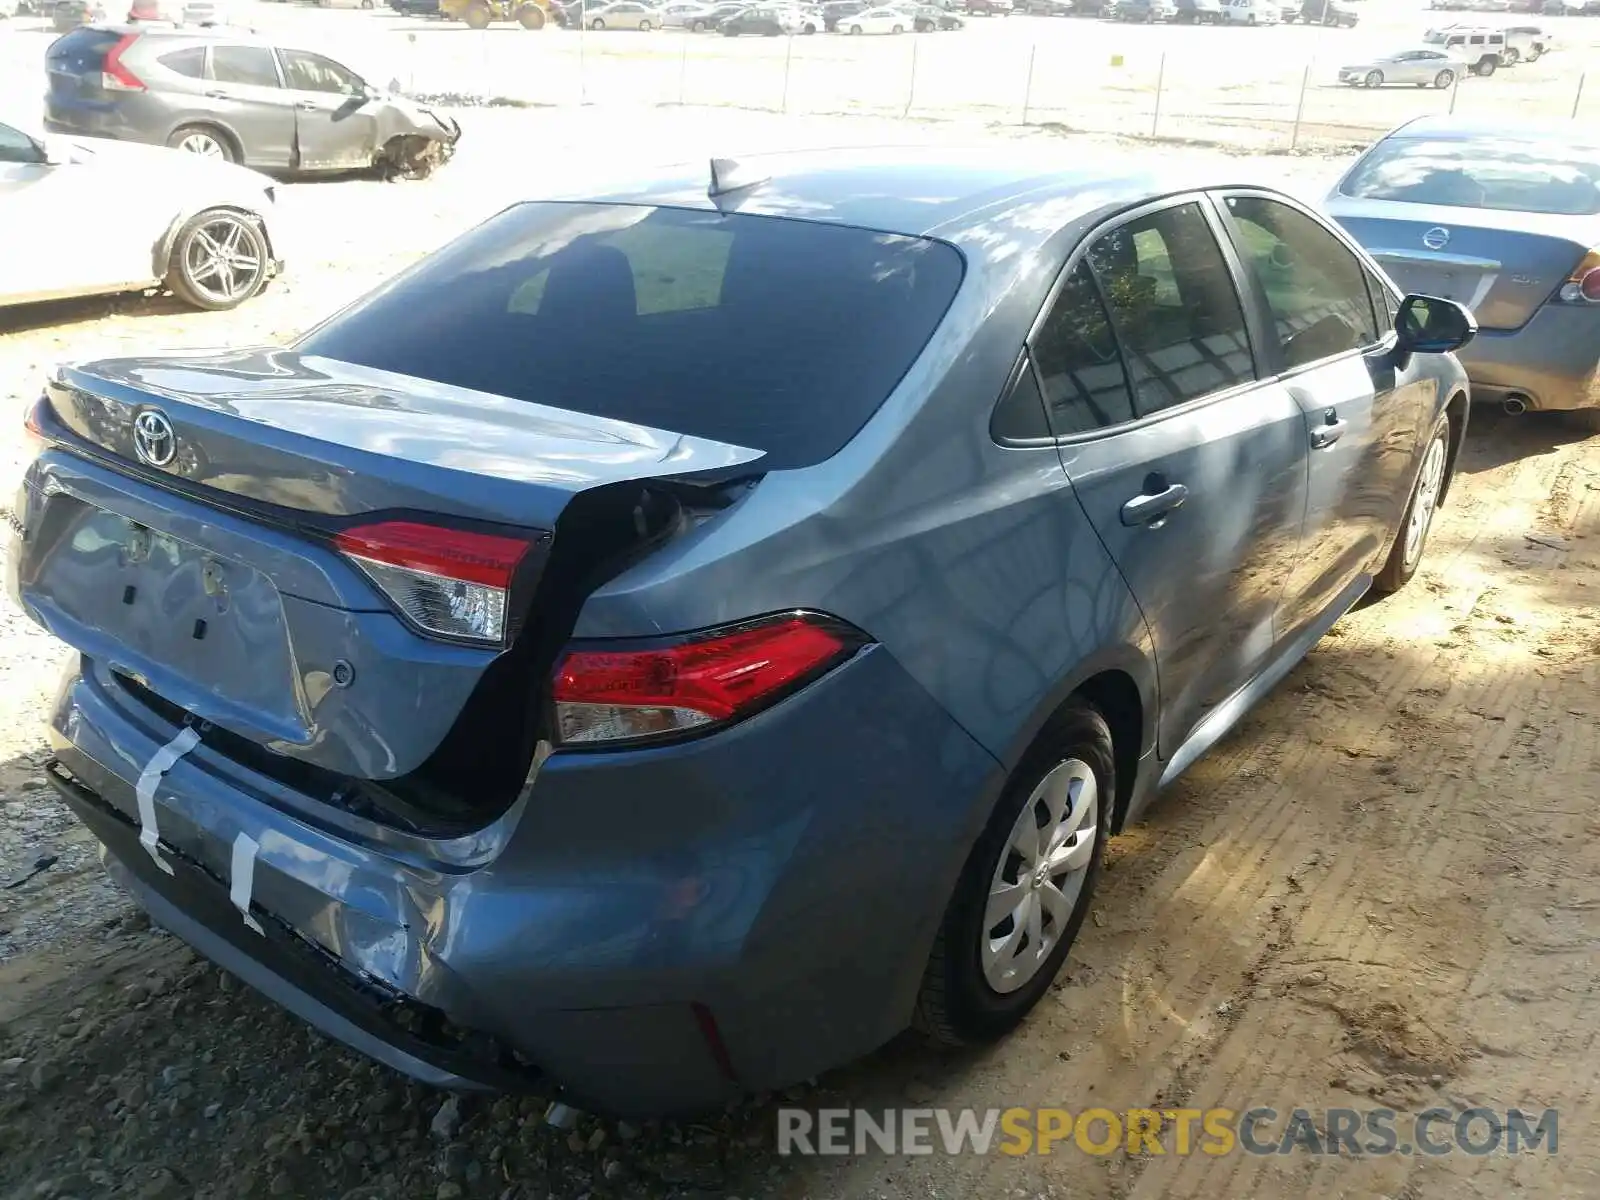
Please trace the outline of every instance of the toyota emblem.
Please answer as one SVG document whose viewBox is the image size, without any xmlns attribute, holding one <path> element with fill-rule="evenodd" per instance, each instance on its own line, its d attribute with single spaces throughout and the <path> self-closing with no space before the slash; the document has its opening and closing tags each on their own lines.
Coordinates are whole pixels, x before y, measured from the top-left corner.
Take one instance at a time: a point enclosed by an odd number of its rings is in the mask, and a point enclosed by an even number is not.
<svg viewBox="0 0 1600 1200">
<path fill-rule="evenodd" d="M 1443 227 L 1432 227 L 1425 232 L 1422 237 L 1423 244 L 1429 249 L 1437 251 L 1442 249 L 1449 241 L 1451 235 L 1449 230 Z"/>
<path fill-rule="evenodd" d="M 175 431 L 169 419 L 157 409 L 146 409 L 137 415 L 134 422 L 133 437 L 135 451 L 139 460 L 152 467 L 163 468 L 172 463 L 177 453 L 177 441 Z"/>
</svg>

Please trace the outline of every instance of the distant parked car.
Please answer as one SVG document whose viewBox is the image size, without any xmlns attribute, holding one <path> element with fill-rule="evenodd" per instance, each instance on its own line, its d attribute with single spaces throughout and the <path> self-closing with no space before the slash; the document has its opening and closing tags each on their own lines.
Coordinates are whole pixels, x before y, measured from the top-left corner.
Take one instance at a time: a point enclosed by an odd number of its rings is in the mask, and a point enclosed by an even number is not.
<svg viewBox="0 0 1600 1200">
<path fill-rule="evenodd" d="M 1303 0 L 1300 13 L 1300 17 L 1303 23 L 1335 27 L 1353 28 L 1359 23 L 1359 15 L 1347 0 Z"/>
<path fill-rule="evenodd" d="M 663 28 L 683 28 L 695 30 L 706 27 L 705 23 L 714 6 L 695 0 L 676 0 L 656 8 Z"/>
<path fill-rule="evenodd" d="M 1075 10 L 1073 0 L 1027 0 L 1026 12 L 1032 15 L 1047 16 L 1071 16 Z"/>
<path fill-rule="evenodd" d="M 1010 15 L 1013 11 L 1013 6 L 1011 0 L 965 0 L 965 11 L 970 15 Z"/>
<path fill-rule="evenodd" d="M 1481 76 L 1492 75 L 1500 66 L 1509 65 L 1506 38 L 1502 29 L 1478 25 L 1449 25 L 1430 29 L 1421 38 L 1425 45 L 1446 50 L 1466 60 L 1474 73 Z"/>
<path fill-rule="evenodd" d="M 868 0 L 832 0 L 822 5 L 825 31 L 833 32 L 842 18 L 852 16 L 873 6 Z"/>
<path fill-rule="evenodd" d="M 426 16 L 441 16 L 441 7 L 440 0 L 387 0 L 389 7 L 394 11 L 403 15 Z"/>
<path fill-rule="evenodd" d="M 1269 25 L 1282 23 L 1283 15 L 1283 7 L 1279 0 L 1222 0 L 1222 18 L 1225 23 L 1247 25 Z"/>
<path fill-rule="evenodd" d="M 801 32 L 796 17 L 790 10 L 771 7 L 751 8 L 734 15 L 721 22 L 717 27 L 718 32 L 728 37 L 751 35 L 774 37 L 788 35 Z"/>
<path fill-rule="evenodd" d="M 46 134 L 9 115 L 0 128 L 0 306 L 70 297 L 165 288 L 196 308 L 231 309 L 258 294 L 281 268 L 276 219 L 276 188 L 273 179 L 221 161 L 205 161 L 164 148 Z M 94 218 L 113 197 L 114 220 Z"/>
<path fill-rule="evenodd" d="M 1220 24 L 1224 16 L 1220 0 L 1174 0 L 1176 11 L 1173 20 L 1178 23 L 1189 24 Z"/>
<path fill-rule="evenodd" d="M 918 32 L 931 32 L 956 30 L 964 28 L 966 23 L 963 17 L 955 13 L 930 4 L 923 4 L 912 10 L 914 30 Z"/>
<path fill-rule="evenodd" d="M 1470 66 L 1466 61 L 1437 48 L 1404 49 L 1339 68 L 1339 82 L 1352 86 L 1375 88 L 1385 86 L 1408 86 L 1449 88 L 1468 73 Z"/>
<path fill-rule="evenodd" d="M 320 53 L 281 45 L 253 34 L 221 36 L 201 31 L 133 25 L 82 27 L 54 41 L 46 51 L 45 127 L 51 132 L 153 143 L 266 170 L 306 173 L 379 167 L 392 177 L 423 177 L 450 158 L 460 135 L 459 125 L 430 108 L 371 85 L 347 67 Z"/>
<path fill-rule="evenodd" d="M 52 28 L 57 32 L 65 33 L 92 23 L 105 21 L 107 16 L 104 6 L 96 0 L 57 0 L 50 10 Z"/>
<path fill-rule="evenodd" d="M 1522 61 L 1533 62 L 1557 47 L 1554 33 L 1546 26 L 1532 25 L 1511 25 L 1502 29 L 1506 44 L 1505 59 L 1508 66 Z"/>
<path fill-rule="evenodd" d="M 1460 357 L 1472 381 L 1473 398 L 1503 403 L 1510 411 L 1600 409 L 1600 136 L 1571 122 L 1497 121 L 1436 117 L 1410 121 L 1373 145 L 1350 169 L 1326 199 L 1327 210 L 1375 256 L 1400 287 L 1458 301 L 1474 311 L 1481 333 Z"/>
<path fill-rule="evenodd" d="M 1178 12 L 1175 0 L 1118 0 L 1115 16 L 1119 21 L 1151 23 L 1175 21 Z"/>
<path fill-rule="evenodd" d="M 595 31 L 614 30 L 630 30 L 647 32 L 660 25 L 660 19 L 653 8 L 636 0 L 621 0 L 617 2 L 587 9 L 585 20 L 588 28 Z"/>
<path fill-rule="evenodd" d="M 899 8 L 879 7 L 866 10 L 846 19 L 838 25 L 837 30 L 851 35 L 874 34 L 901 34 L 912 24 L 913 18 Z"/>
</svg>

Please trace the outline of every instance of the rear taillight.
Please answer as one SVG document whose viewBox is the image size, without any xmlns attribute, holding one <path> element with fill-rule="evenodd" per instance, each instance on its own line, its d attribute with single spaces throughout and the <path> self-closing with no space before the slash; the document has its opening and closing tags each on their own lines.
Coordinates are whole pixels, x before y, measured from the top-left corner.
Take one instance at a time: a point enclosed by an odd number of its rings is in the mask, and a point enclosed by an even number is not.
<svg viewBox="0 0 1600 1200">
<path fill-rule="evenodd" d="M 1574 270 L 1559 291 L 1560 299 L 1569 302 L 1600 302 L 1600 247 L 1589 251 Z"/>
<path fill-rule="evenodd" d="M 593 745 L 659 739 L 707 731 L 751 716 L 838 665 L 867 642 L 859 632 L 837 620 L 816 614 L 794 612 L 636 648 L 575 649 L 559 663 L 552 690 L 559 742 L 566 745 Z"/>
<path fill-rule="evenodd" d="M 510 591 L 517 569 L 532 544 L 519 538 L 458 530 L 412 522 L 391 521 L 345 529 L 334 536 L 335 547 L 355 564 L 383 593 L 404 617 L 426 633 L 502 645 L 506 639 Z"/>
<path fill-rule="evenodd" d="M 27 409 L 24 419 L 25 442 L 27 451 L 30 456 L 36 456 L 48 447 L 48 442 L 43 432 L 42 423 L 42 410 L 48 402 L 41 398 Z"/>
<path fill-rule="evenodd" d="M 145 84 L 121 62 L 121 56 L 139 39 L 137 34 L 124 35 L 107 53 L 102 65 L 101 88 L 108 91 L 146 91 Z"/>
</svg>

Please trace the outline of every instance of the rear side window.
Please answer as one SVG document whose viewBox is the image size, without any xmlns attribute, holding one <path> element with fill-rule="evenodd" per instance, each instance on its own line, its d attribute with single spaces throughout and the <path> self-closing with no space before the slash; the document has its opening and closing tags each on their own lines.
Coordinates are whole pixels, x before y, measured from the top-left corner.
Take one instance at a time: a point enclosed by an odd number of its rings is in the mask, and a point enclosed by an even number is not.
<svg viewBox="0 0 1600 1200">
<path fill-rule="evenodd" d="M 1491 139 L 1392 138 L 1379 143 L 1352 171 L 1339 187 L 1343 194 L 1356 198 L 1561 215 L 1600 215 L 1600 144 L 1586 144 L 1573 140 L 1531 142 L 1498 137 Z"/>
<path fill-rule="evenodd" d="M 1094 241 L 1087 255 L 1110 311 L 1112 323 L 1129 372 L 1137 411 L 1143 416 L 1253 379 L 1254 367 L 1240 302 L 1225 258 L 1198 203 L 1189 202 L 1139 217 Z"/>
<path fill-rule="evenodd" d="M 1034 338 L 1034 354 L 1052 430 L 1056 436 L 1068 436 L 1132 420 L 1135 416 L 1131 394 L 1107 315 L 1087 263 L 1082 260 L 1068 276 Z"/>
<path fill-rule="evenodd" d="M 205 48 L 197 46 L 174 51 L 161 55 L 157 60 L 167 69 L 177 74 L 191 78 L 205 78 Z"/>
<path fill-rule="evenodd" d="M 280 86 L 277 68 L 272 51 L 267 47 L 234 45 L 217 45 L 212 48 L 212 79 L 218 82 L 274 88 Z"/>
<path fill-rule="evenodd" d="M 871 417 L 923 349 L 959 289 L 964 267 L 959 253 L 943 242 L 813 222 L 646 206 L 583 204 L 524 204 L 498 215 L 302 340 L 297 350 L 537 403 L 765 450 L 772 469 L 808 466 L 835 454 Z"/>
</svg>

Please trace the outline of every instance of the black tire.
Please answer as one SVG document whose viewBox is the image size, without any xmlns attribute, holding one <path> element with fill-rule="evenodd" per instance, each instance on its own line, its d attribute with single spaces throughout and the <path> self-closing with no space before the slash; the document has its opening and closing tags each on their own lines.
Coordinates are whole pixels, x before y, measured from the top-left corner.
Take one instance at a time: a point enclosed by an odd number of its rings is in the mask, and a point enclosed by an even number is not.
<svg viewBox="0 0 1600 1200">
<path fill-rule="evenodd" d="M 606 28 L 604 20 L 600 18 L 596 18 L 591 21 L 590 29 L 594 31 L 602 31 Z"/>
<path fill-rule="evenodd" d="M 858 25 L 852 25 L 849 31 L 850 35 L 861 35 L 863 32 L 862 27 Z"/>
<path fill-rule="evenodd" d="M 1491 57 L 1486 57 L 1481 59 L 1474 69 L 1476 74 L 1481 77 L 1488 77 L 1494 74 L 1498 65 L 1495 59 Z"/>
<path fill-rule="evenodd" d="M 1451 426 L 1448 414 L 1441 414 L 1425 445 L 1411 493 L 1396 530 L 1388 558 L 1373 582 L 1372 589 L 1379 596 L 1393 594 L 1411 580 L 1426 553 L 1427 541 L 1439 503 L 1449 483 Z M 1442 445 L 1441 475 L 1438 490 L 1413 557 L 1407 561 L 1407 534 L 1422 490 L 1428 459 L 1436 442 Z"/>
<path fill-rule="evenodd" d="M 547 20 L 544 10 L 535 4 L 526 4 L 518 10 L 516 16 L 518 22 L 524 29 L 533 30 L 543 29 Z"/>
<path fill-rule="evenodd" d="M 694 20 L 690 27 L 691 32 L 703 32 L 707 27 L 705 22 L 701 20 Z"/>
<path fill-rule="evenodd" d="M 913 1018 L 914 1027 L 935 1042 L 946 1045 L 969 1045 L 997 1040 L 1015 1028 L 1046 993 L 1065 960 L 1089 908 L 1114 813 L 1116 789 L 1114 748 L 1108 724 L 1098 712 L 1082 702 L 1072 702 L 1053 718 L 1044 735 L 1013 772 L 986 827 L 970 853 L 950 901 L 930 955 Z M 1055 946 L 1033 976 L 1014 991 L 999 993 L 986 980 L 979 953 L 991 883 L 1009 850 L 1010 834 L 1038 784 L 1054 769 L 1071 758 L 1090 767 L 1098 793 L 1097 834 L 1081 889 Z"/>
<path fill-rule="evenodd" d="M 897 24 L 892 27 L 891 33 L 895 35 L 903 34 L 904 30 L 902 26 Z"/>
<path fill-rule="evenodd" d="M 190 219 L 174 238 L 165 283 L 175 296 L 194 307 L 209 311 L 225 311 L 236 307 L 259 293 L 267 283 L 271 252 L 258 220 L 251 216 L 231 209 L 208 209 Z M 197 267 L 196 257 L 206 258 L 205 238 L 216 240 L 213 230 L 223 227 L 238 231 L 238 252 L 251 256 L 259 266 L 248 278 L 239 280 L 237 288 L 225 296 L 221 294 L 220 278 L 216 286 L 206 281 L 212 278 Z"/>
<path fill-rule="evenodd" d="M 240 148 L 231 136 L 218 127 L 203 123 L 192 123 L 181 126 L 170 135 L 166 143 L 168 147 L 202 153 L 194 147 L 202 139 L 214 145 L 219 153 L 205 156 L 219 157 L 228 162 L 238 164 L 242 159 Z"/>
<path fill-rule="evenodd" d="M 1378 70 L 1368 71 L 1363 81 L 1365 87 L 1370 88 L 1377 88 L 1382 86 L 1384 82 L 1384 76 L 1382 72 Z"/>
<path fill-rule="evenodd" d="M 1504 51 L 1504 61 L 1503 65 L 1510 67 L 1516 65 L 1521 59 L 1520 51 L 1513 47 L 1507 47 Z"/>
<path fill-rule="evenodd" d="M 462 21 L 469 29 L 481 31 L 488 28 L 492 21 L 494 15 L 488 5 L 479 3 L 469 6 L 462 15 Z"/>
<path fill-rule="evenodd" d="M 1448 70 L 1443 70 L 1438 73 L 1434 80 L 1434 86 L 1436 89 L 1443 90 L 1450 88 L 1455 82 L 1455 76 L 1453 72 Z"/>
<path fill-rule="evenodd" d="M 653 27 L 651 23 L 648 19 L 640 21 L 637 26 L 637 30 L 640 32 L 649 32 Z"/>
</svg>

